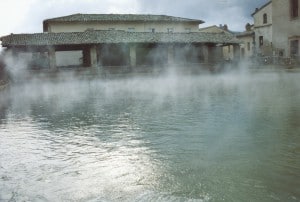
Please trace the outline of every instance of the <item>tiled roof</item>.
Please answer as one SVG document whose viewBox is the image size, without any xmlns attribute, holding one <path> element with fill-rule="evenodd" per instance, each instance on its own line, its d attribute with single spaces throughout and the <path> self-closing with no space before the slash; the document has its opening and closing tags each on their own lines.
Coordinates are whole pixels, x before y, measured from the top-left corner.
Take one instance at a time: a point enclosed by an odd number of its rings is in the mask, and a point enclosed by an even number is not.
<svg viewBox="0 0 300 202">
<path fill-rule="evenodd" d="M 84 32 L 74 32 L 52 33 L 19 34 L 13 34 L 5 36 L 0 38 L 3 47 L 16 46 L 36 46 L 59 45 L 77 45 L 90 44 L 113 43 L 230 43 L 234 44 L 239 42 L 232 34 L 226 33 L 206 33 L 202 32 L 182 33 L 162 33 L 140 32 L 112 31 L 89 30 Z"/>
<path fill-rule="evenodd" d="M 218 33 L 223 32 L 227 33 L 225 32 L 235 35 L 236 35 L 240 32 L 233 31 L 228 29 L 227 30 L 221 27 L 214 25 L 212 25 L 212 26 L 200 28 L 199 31 L 202 32 L 209 32 L 214 33 L 212 32 Z M 215 30 L 212 29 L 214 28 Z"/>
<path fill-rule="evenodd" d="M 127 21 L 131 21 L 154 22 L 160 22 L 158 21 L 167 22 L 196 22 L 200 24 L 205 22 L 201 20 L 192 19 L 177 17 L 162 15 L 151 15 L 129 14 L 82 14 L 78 13 L 80 14 L 76 14 L 60 17 L 49 19 L 44 20 L 44 23 L 53 22 L 87 22 L 92 21 L 103 22 L 122 21 L 120 22 Z"/>
<path fill-rule="evenodd" d="M 236 35 L 237 38 L 246 36 L 250 36 L 254 35 L 254 31 L 246 31 L 242 32 Z"/>
<path fill-rule="evenodd" d="M 267 6 L 273 2 L 271 0 L 265 4 L 261 7 L 260 8 L 256 8 L 255 12 L 251 14 L 252 17 L 257 13 Z"/>
</svg>

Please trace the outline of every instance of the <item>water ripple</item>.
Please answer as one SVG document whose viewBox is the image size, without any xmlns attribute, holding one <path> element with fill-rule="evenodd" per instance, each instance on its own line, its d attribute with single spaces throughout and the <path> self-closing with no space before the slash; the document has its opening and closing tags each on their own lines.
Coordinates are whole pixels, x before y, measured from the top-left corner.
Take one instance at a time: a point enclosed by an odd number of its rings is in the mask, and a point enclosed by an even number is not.
<svg viewBox="0 0 300 202">
<path fill-rule="evenodd" d="M 240 78 L 228 75 L 212 77 L 208 76 L 110 80 L 78 81 L 54 83 L 44 83 L 40 86 L 29 84 L 21 87 L 21 92 L 13 88 L 9 103 L 4 105 L 5 110 L 1 113 L 0 132 L 0 201 L 179 201 L 243 201 L 247 199 L 255 201 L 296 201 L 300 198 L 299 151 L 299 123 L 300 101 L 298 79 L 293 75 L 258 75 Z"/>
</svg>

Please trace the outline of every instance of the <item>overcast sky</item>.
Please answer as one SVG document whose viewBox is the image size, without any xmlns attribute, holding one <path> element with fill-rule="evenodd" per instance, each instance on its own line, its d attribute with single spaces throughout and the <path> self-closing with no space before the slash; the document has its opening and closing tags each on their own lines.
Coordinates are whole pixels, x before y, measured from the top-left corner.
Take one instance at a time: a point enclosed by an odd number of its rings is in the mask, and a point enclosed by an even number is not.
<svg viewBox="0 0 300 202">
<path fill-rule="evenodd" d="M 79 13 L 102 13 L 106 14 L 110 13 L 119 14 L 162 14 L 188 18 L 199 19 L 206 22 L 199 27 L 205 27 L 213 25 L 227 24 L 229 28 L 234 31 L 243 31 L 247 22 L 252 23 L 251 13 L 253 13 L 256 7 L 260 7 L 270 0 L 0 0 L 1 9 L 0 10 L 0 37 L 12 33 L 25 33 L 42 32 L 42 21 L 45 19 Z"/>
</svg>

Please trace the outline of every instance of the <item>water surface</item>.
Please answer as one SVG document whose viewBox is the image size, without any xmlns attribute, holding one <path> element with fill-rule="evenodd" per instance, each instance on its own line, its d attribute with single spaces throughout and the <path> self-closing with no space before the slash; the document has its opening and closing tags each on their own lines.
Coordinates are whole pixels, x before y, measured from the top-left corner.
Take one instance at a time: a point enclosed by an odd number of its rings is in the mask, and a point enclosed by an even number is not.
<svg viewBox="0 0 300 202">
<path fill-rule="evenodd" d="M 258 74 L 243 74 L 180 76 L 173 74 L 156 77 L 151 76 L 109 79 L 78 80 L 70 78 L 53 82 L 45 80 L 33 80 L 25 84 L 13 86 L 6 92 L 0 93 L 0 201 L 300 201 L 300 73 L 260 73 Z"/>
</svg>

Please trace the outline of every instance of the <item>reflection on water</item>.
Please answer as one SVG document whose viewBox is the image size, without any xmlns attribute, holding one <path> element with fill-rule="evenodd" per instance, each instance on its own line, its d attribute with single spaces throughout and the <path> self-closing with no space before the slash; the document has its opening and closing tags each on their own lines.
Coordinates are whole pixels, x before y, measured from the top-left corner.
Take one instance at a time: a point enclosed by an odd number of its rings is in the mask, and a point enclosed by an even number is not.
<svg viewBox="0 0 300 202">
<path fill-rule="evenodd" d="M 0 106 L 0 201 L 231 201 L 300 201 L 300 195 L 300 104 L 299 73 L 287 74 L 266 73 L 266 74 L 207 76 L 178 76 L 174 75 L 161 77 L 125 78 L 106 80 L 69 80 L 52 83 L 48 81 L 33 81 L 25 85 L 12 87 L 6 94 L 1 93 Z"/>
</svg>

